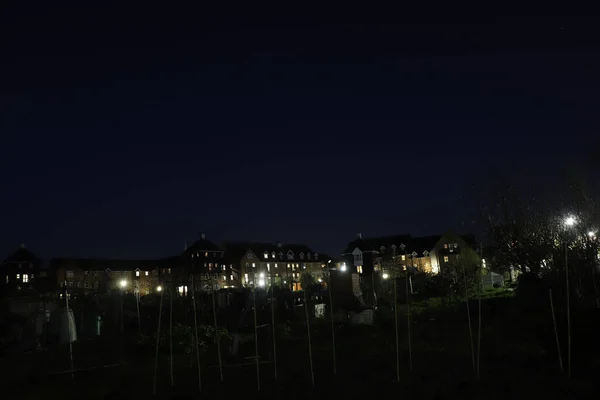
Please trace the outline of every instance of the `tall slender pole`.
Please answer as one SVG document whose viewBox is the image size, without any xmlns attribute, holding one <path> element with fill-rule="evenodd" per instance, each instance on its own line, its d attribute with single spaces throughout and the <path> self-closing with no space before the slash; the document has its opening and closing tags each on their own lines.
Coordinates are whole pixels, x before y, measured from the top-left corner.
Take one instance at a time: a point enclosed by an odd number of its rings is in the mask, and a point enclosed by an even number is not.
<svg viewBox="0 0 600 400">
<path fill-rule="evenodd" d="M 173 295 L 172 286 L 169 291 L 170 305 L 170 313 L 169 315 L 170 319 L 169 324 L 170 322 L 170 336 L 169 334 L 170 342 L 170 372 L 171 386 L 174 386 L 174 382 L 173 359 Z"/>
<path fill-rule="evenodd" d="M 331 326 L 332 337 L 333 359 L 333 369 L 334 375 L 337 375 L 336 353 L 335 334 L 334 311 L 333 307 L 332 292 L 332 279 L 331 268 L 329 271 L 329 283 L 328 287 L 329 297 L 330 308 Z"/>
<path fill-rule="evenodd" d="M 483 281 L 483 269 L 480 265 L 480 283 L 478 303 L 478 333 L 477 356 L 477 371 L 476 375 L 478 381 L 480 377 L 480 356 L 481 352 L 482 320 L 482 305 Z"/>
<path fill-rule="evenodd" d="M 202 389 L 201 371 L 200 364 L 199 348 L 198 337 L 198 328 L 197 317 L 196 304 L 195 293 L 196 295 L 194 280 L 194 276 L 192 273 L 192 289 L 193 311 L 194 318 L 195 336 L 195 345 L 197 365 L 198 375 L 198 387 L 200 392 Z"/>
<path fill-rule="evenodd" d="M 138 328 L 140 336 L 142 334 L 141 327 L 141 319 L 139 302 L 140 298 L 140 293 L 139 288 L 138 288 L 136 296 L 136 303 L 138 322 Z"/>
<path fill-rule="evenodd" d="M 271 271 L 271 315 L 272 323 L 271 325 L 272 329 L 273 351 L 274 373 L 274 379 L 277 380 L 277 353 L 276 349 L 275 324 L 275 309 L 274 305 L 275 301 L 274 292 L 275 283 L 274 278 Z"/>
<path fill-rule="evenodd" d="M 553 303 L 552 293 L 552 289 L 549 289 L 550 307 L 551 307 L 552 317 L 557 348 L 559 365 L 560 367 L 561 373 L 564 372 L 562 357 L 558 332 Z"/>
<path fill-rule="evenodd" d="M 252 289 L 253 303 L 254 326 L 255 336 L 255 358 L 256 372 L 257 386 L 257 390 L 260 391 L 260 375 L 259 362 L 258 339 L 258 327 L 257 320 L 256 297 L 256 291 L 254 285 Z"/>
<path fill-rule="evenodd" d="M 69 306 L 69 297 L 68 288 L 67 290 L 68 285 L 66 281 L 65 284 L 65 290 L 66 312 L 66 316 L 68 331 L 69 346 L 69 350 L 71 370 L 71 376 L 73 380 L 74 378 L 74 367 L 73 356 L 72 339 L 71 324 Z"/>
<path fill-rule="evenodd" d="M 470 312 L 469 299 L 466 274 L 465 267 L 463 264 L 463 274 L 465 290 L 466 303 L 467 313 L 468 324 L 470 340 L 471 352 L 473 369 L 476 373 L 475 352 L 473 334 L 471 318 Z"/>
<path fill-rule="evenodd" d="M 569 282 L 568 259 L 568 247 L 566 242 L 565 244 L 565 276 L 566 288 L 567 326 L 567 378 L 570 379 L 571 375 L 571 331 L 570 308 L 570 291 Z"/>
<path fill-rule="evenodd" d="M 223 376 L 222 361 L 221 354 L 220 339 L 218 330 L 217 317 L 215 301 L 215 283 L 211 277 L 212 295 L 212 301 L 213 315 L 215 335 L 215 339 L 217 347 L 217 352 L 219 364 L 220 379 L 222 383 L 224 379 Z"/>
<path fill-rule="evenodd" d="M 397 300 L 397 271 L 395 259 L 396 259 L 395 252 L 396 252 L 395 245 L 393 248 L 393 256 L 394 276 L 393 280 L 394 288 L 394 295 L 393 302 L 395 321 L 395 332 L 396 354 L 396 362 L 397 382 L 400 382 L 400 367 L 399 346 L 398 323 Z"/>
<path fill-rule="evenodd" d="M 159 311 L 158 324 L 157 332 L 156 347 L 155 361 L 154 376 L 154 380 L 153 393 L 155 397 L 156 395 L 157 381 L 158 359 L 159 353 L 160 335 L 161 321 L 163 301 L 163 293 L 161 290 L 160 301 Z"/>
<path fill-rule="evenodd" d="M 307 297 L 306 292 L 307 292 L 307 288 L 303 288 L 304 296 L 304 305 L 307 325 L 308 345 L 308 349 L 310 366 L 311 378 L 312 385 L 314 388 L 315 384 L 314 376 L 313 359 L 312 355 L 311 336 L 310 327 L 309 314 Z"/>
<path fill-rule="evenodd" d="M 124 312 L 123 297 L 123 290 L 121 287 L 120 294 L 120 327 L 121 337 L 123 337 L 124 330 L 124 326 L 123 322 L 124 316 L 123 317 Z"/>
<path fill-rule="evenodd" d="M 410 311 L 409 288 L 409 271 L 407 267 L 406 272 L 405 286 L 406 294 L 406 300 L 407 322 L 407 330 L 408 342 L 409 364 L 409 368 L 412 372 L 412 353 L 411 330 Z"/>
</svg>

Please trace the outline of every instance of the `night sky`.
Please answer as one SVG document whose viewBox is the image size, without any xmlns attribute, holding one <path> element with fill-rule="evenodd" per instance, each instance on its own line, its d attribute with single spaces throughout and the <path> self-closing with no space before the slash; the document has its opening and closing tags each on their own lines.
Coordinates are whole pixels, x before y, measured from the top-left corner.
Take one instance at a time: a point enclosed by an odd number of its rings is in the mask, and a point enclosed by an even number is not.
<svg viewBox="0 0 600 400">
<path fill-rule="evenodd" d="M 124 9 L 117 6 L 91 9 L 53 9 L 30 6 L 26 9 L 4 9 L 0 15 L 0 259 L 23 244 L 45 259 L 58 256 L 150 258 L 177 254 L 203 231 L 211 241 L 244 240 L 303 243 L 334 256 L 359 232 L 371 236 L 399 233 L 434 234 L 450 229 L 460 232 L 478 231 L 468 188 L 484 180 L 490 170 L 522 183 L 553 180 L 562 169 L 587 163 L 597 149 L 600 78 L 600 22 L 594 17 L 477 17 L 451 14 L 419 16 L 394 11 L 238 9 L 233 13 L 215 9 Z"/>
</svg>

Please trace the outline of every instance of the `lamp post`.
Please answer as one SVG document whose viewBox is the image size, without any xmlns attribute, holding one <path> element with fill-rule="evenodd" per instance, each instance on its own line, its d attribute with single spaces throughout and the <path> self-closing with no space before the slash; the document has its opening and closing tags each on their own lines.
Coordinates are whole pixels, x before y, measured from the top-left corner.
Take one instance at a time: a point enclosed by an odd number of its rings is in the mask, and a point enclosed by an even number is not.
<svg viewBox="0 0 600 400">
<path fill-rule="evenodd" d="M 121 290 L 120 309 L 121 307 L 120 317 L 121 329 L 121 333 L 125 332 L 124 331 L 123 322 L 123 314 L 124 310 L 123 301 L 123 294 L 125 289 L 127 285 L 127 281 L 124 279 L 119 282 L 119 286 Z"/>
<path fill-rule="evenodd" d="M 567 378 L 570 379 L 571 373 L 571 334 L 570 311 L 570 293 L 569 282 L 568 259 L 568 242 L 565 240 L 564 246 L 565 250 L 565 275 L 566 291 L 567 333 Z M 577 221 L 574 217 L 570 216 L 565 218 L 564 224 L 567 229 L 572 227 L 576 225 Z"/>
<path fill-rule="evenodd" d="M 331 323 L 332 337 L 333 359 L 333 367 L 334 375 L 337 375 L 336 355 L 335 334 L 334 314 L 333 310 L 332 291 L 332 278 L 331 269 L 330 265 L 332 260 L 329 260 L 328 263 L 329 280 L 328 285 L 329 298 Z"/>
</svg>

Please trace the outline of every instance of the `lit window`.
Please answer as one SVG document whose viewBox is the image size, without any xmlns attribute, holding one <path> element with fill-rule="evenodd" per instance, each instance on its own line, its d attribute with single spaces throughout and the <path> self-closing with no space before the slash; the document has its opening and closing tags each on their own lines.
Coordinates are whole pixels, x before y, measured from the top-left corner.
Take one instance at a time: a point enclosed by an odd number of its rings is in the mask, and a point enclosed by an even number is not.
<svg viewBox="0 0 600 400">
<path fill-rule="evenodd" d="M 222 280 L 224 281 L 228 280 L 227 279 L 226 275 L 223 275 Z"/>
<path fill-rule="evenodd" d="M 208 252 L 205 252 L 205 257 L 208 257 Z"/>
<path fill-rule="evenodd" d="M 69 278 L 73 278 L 74 276 L 74 271 L 66 271 L 66 277 Z"/>
<path fill-rule="evenodd" d="M 357 272 L 360 274 L 364 273 L 363 272 L 362 266 L 357 266 Z"/>
<path fill-rule="evenodd" d="M 267 263 L 267 271 L 270 271 L 270 265 L 271 264 Z"/>
<path fill-rule="evenodd" d="M 247 282 L 248 284 L 249 278 L 248 280 L 248 276 L 247 272 L 244 276 L 246 284 Z"/>
<path fill-rule="evenodd" d="M 402 259 L 404 261 L 406 258 L 405 254 L 404 256 L 403 254 L 401 257 L 401 261 Z"/>
<path fill-rule="evenodd" d="M 454 243 L 453 246 L 454 244 L 454 248 L 458 248 L 458 243 Z"/>
<path fill-rule="evenodd" d="M 222 270 L 225 271 L 226 271 L 226 265 L 222 265 Z"/>
<path fill-rule="evenodd" d="M 444 249 L 448 249 L 448 244 L 446 243 L 444 243 Z"/>
<path fill-rule="evenodd" d="M 27 274 L 23 274 L 23 280 L 22 278 L 23 283 L 27 283 L 28 281 L 28 276 Z"/>
<path fill-rule="evenodd" d="M 274 259 L 276 256 L 275 252 L 272 253 L 272 258 Z"/>
<path fill-rule="evenodd" d="M 7 275 L 6 274 L 5 279 L 5 280 L 8 285 L 9 281 L 9 276 Z"/>
<path fill-rule="evenodd" d="M 136 271 L 136 277 L 139 277 L 140 275 L 140 271 L 136 270 L 135 273 Z"/>
<path fill-rule="evenodd" d="M 444 256 L 444 262 L 448 262 L 449 261 L 449 257 L 448 256 Z"/>
<path fill-rule="evenodd" d="M 145 276 L 148 276 L 149 275 L 149 271 L 145 271 Z"/>
<path fill-rule="evenodd" d="M 233 281 L 234 277 L 233 279 L 233 274 L 231 274 L 230 277 L 230 281 Z"/>
<path fill-rule="evenodd" d="M 167 270 L 168 274 L 171 274 L 171 268 L 168 268 Z"/>
<path fill-rule="evenodd" d="M 254 263 L 252 263 L 252 267 L 255 268 L 256 266 L 256 264 Z"/>
<path fill-rule="evenodd" d="M 278 266 L 277 262 L 276 264 L 275 262 L 275 268 L 279 267 Z"/>
<path fill-rule="evenodd" d="M 267 259 L 268 259 L 268 255 L 269 256 L 267 252 L 264 253 L 264 258 Z"/>
</svg>

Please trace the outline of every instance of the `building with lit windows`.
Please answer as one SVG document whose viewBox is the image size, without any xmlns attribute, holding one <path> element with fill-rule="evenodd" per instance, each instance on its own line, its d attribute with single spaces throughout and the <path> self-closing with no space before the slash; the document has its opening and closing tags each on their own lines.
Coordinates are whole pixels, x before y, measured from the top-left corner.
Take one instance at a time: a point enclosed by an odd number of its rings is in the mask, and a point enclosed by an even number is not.
<svg viewBox="0 0 600 400">
<path fill-rule="evenodd" d="M 15 290 L 27 290 L 35 288 L 35 283 L 47 276 L 47 271 L 41 269 L 41 260 L 26 248 L 22 243 L 19 249 L 4 260 L 0 266 L 0 285 L 4 286 L 8 291 Z"/>
<path fill-rule="evenodd" d="M 452 232 L 448 232 L 444 234 L 421 237 L 416 237 L 406 234 L 369 238 L 363 238 L 360 232 L 356 239 L 349 243 L 343 252 L 340 264 L 351 273 L 356 273 L 362 276 L 369 276 L 378 271 L 386 272 L 395 268 L 402 270 L 410 269 L 433 273 L 438 273 L 444 266 L 455 261 L 460 255 L 461 250 L 467 247 L 475 248 L 475 239 L 473 235 L 457 235 Z"/>
<path fill-rule="evenodd" d="M 320 281 L 328 261 L 327 256 L 314 251 L 307 246 L 299 244 L 267 243 L 237 242 L 226 242 L 221 246 L 225 251 L 225 256 L 229 263 L 240 271 L 240 278 L 242 286 L 249 286 L 264 287 L 269 286 L 273 283 L 278 286 L 285 286 L 294 291 L 301 290 L 301 274 L 306 273 L 311 274 L 316 282 Z"/>
</svg>

